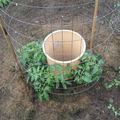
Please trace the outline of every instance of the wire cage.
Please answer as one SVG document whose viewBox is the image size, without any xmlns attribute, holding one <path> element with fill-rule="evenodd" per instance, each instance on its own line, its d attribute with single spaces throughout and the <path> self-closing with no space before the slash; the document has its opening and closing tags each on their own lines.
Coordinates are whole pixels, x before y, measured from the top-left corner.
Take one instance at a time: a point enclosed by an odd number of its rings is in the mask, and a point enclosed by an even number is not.
<svg viewBox="0 0 120 120">
<path fill-rule="evenodd" d="M 104 52 L 107 46 L 106 45 L 107 43 L 108 45 L 111 40 L 111 38 L 114 32 L 111 25 L 110 24 L 110 19 L 113 14 L 115 14 L 116 10 L 111 2 L 112 1 L 100 0 L 99 1 L 98 15 L 93 18 L 95 7 L 95 0 L 72 0 L 68 2 L 67 0 L 41 0 L 43 1 L 35 0 L 23 0 L 25 1 L 17 0 L 13 0 L 5 9 L 1 9 L 1 13 L 7 33 L 11 41 L 14 48 L 15 53 L 17 54 L 17 50 L 20 49 L 29 42 L 38 40 L 43 42 L 47 35 L 52 34 L 51 36 L 51 40 L 48 42 L 52 43 L 52 47 L 50 44 L 47 46 L 50 47 L 51 46 L 52 51 L 54 55 L 52 57 L 56 59 L 55 54 L 57 55 L 61 55 L 60 58 L 63 62 L 63 63 L 67 60 L 64 60 L 65 56 L 69 54 L 69 61 L 73 62 L 72 61 L 72 57 L 76 58 L 80 53 L 74 56 L 75 55 L 72 54 L 77 52 L 77 48 L 74 44 L 73 42 L 75 41 L 80 42 L 80 40 L 74 36 L 74 32 L 80 35 L 85 41 L 86 45 L 84 49 L 90 50 L 89 44 L 91 40 L 93 23 L 93 19 L 96 19 L 96 27 L 94 33 L 93 51 L 95 52 L 99 52 L 102 56 L 104 56 Z M 72 31 L 70 35 L 71 42 L 68 40 L 69 36 L 68 34 L 66 35 L 67 39 L 63 42 L 65 34 L 64 35 L 64 30 L 68 30 Z M 59 37 L 55 39 L 54 38 L 55 36 L 53 35 L 54 31 L 59 31 L 57 30 L 61 30 L 60 36 Z M 59 48 L 59 45 L 61 39 L 62 47 Z M 78 51 L 81 51 L 82 47 L 78 46 L 79 50 Z M 57 39 L 57 45 L 53 42 Z M 63 46 L 63 43 L 69 46 L 70 47 Z M 74 94 L 79 93 L 80 93 L 80 90 L 76 90 L 78 91 Z M 67 49 L 67 53 L 66 53 L 65 55 L 65 48 Z M 74 43 L 78 45 L 82 43 Z M 58 51 L 58 47 L 59 49 L 61 51 Z M 57 46 L 55 49 L 55 45 Z M 68 48 L 71 47 L 70 49 Z M 89 87 L 90 88 L 91 84 Z"/>
</svg>

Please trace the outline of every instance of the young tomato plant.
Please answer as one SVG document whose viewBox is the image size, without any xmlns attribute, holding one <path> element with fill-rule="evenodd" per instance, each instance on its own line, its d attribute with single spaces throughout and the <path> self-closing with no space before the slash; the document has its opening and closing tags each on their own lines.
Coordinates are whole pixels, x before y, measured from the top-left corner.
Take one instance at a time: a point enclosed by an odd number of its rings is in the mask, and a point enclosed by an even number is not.
<svg viewBox="0 0 120 120">
<path fill-rule="evenodd" d="M 78 66 L 77 70 L 74 72 L 75 76 L 75 77 L 74 81 L 78 83 L 79 84 L 88 84 L 95 81 L 99 80 L 101 76 L 102 72 L 102 66 L 104 63 L 103 59 L 98 55 L 95 55 L 89 52 L 86 52 L 82 58 L 81 58 L 80 62 L 81 62 Z"/>
<path fill-rule="evenodd" d="M 38 98 L 42 101 L 47 100 L 49 100 L 49 93 L 52 92 L 53 89 L 61 87 L 65 89 L 67 89 L 69 84 L 70 86 L 71 84 L 72 83 L 68 80 L 66 79 L 73 78 L 75 83 L 80 84 L 87 84 L 99 79 L 102 72 L 102 69 L 103 61 L 100 56 L 91 54 L 92 53 L 86 52 L 84 56 L 82 57 L 81 62 L 78 66 L 77 70 L 75 71 L 69 66 L 64 67 L 60 65 L 57 64 L 53 65 L 47 65 L 47 61 L 45 56 L 42 50 L 41 43 L 39 42 L 31 42 L 24 46 L 20 49 L 17 52 L 18 58 L 25 69 L 25 71 L 27 78 L 27 82 L 30 83 L 33 88 L 37 94 Z"/>
<path fill-rule="evenodd" d="M 45 100 L 49 100 L 49 93 L 55 88 L 59 88 L 57 87 L 61 86 L 65 89 L 67 89 L 67 85 L 70 84 L 68 80 L 67 82 L 64 78 L 64 75 L 61 74 L 55 75 L 54 70 L 56 71 L 60 71 L 61 73 L 62 68 L 63 70 L 62 66 L 58 65 L 54 65 L 50 66 L 45 66 L 39 67 L 41 66 L 34 67 L 36 66 L 29 68 L 31 69 L 28 69 L 27 73 L 28 79 L 27 81 L 31 83 L 34 89 L 38 96 L 38 97 L 41 101 Z"/>
<path fill-rule="evenodd" d="M 60 65 L 53 65 L 49 66 L 47 65 L 47 61 L 45 56 L 43 52 L 41 47 L 41 43 L 37 42 L 31 42 L 24 46 L 23 46 L 21 50 L 20 48 L 17 52 L 18 58 L 20 61 L 20 62 L 26 70 L 25 72 L 27 76 L 27 82 L 30 83 L 37 94 L 38 98 L 42 101 L 44 100 L 48 100 L 49 98 L 49 94 L 54 88 L 58 88 L 60 86 L 64 88 L 65 89 L 67 89 L 67 85 L 70 84 L 68 80 L 67 82 L 66 79 L 67 77 L 71 77 L 71 74 L 69 72 L 71 71 L 71 67 L 67 66 L 63 71 L 63 67 Z M 56 70 L 58 72 L 56 76 L 55 74 Z M 64 71 L 64 74 L 61 73 Z"/>
<path fill-rule="evenodd" d="M 46 62 L 46 58 L 42 50 L 41 43 L 37 42 L 34 41 L 34 42 L 29 43 L 26 45 L 21 48 L 23 49 L 19 49 L 17 52 L 18 58 L 19 59 L 21 64 L 26 68 L 31 67 L 29 66 L 40 65 L 46 64 L 47 60 Z"/>
<path fill-rule="evenodd" d="M 67 79 L 72 77 L 73 76 L 71 70 L 72 72 L 72 68 L 70 66 L 64 67 L 60 65 L 56 64 L 57 65 L 53 65 L 49 66 L 49 72 L 54 75 L 55 81 L 55 87 L 58 88 L 61 86 L 62 87 L 65 89 L 67 89 L 67 85 L 68 85 L 72 84 L 68 81 L 70 80 L 67 80 Z"/>
<path fill-rule="evenodd" d="M 38 98 L 42 101 L 45 100 L 49 100 L 49 94 L 54 87 L 54 80 L 55 82 L 54 77 L 50 72 L 49 73 L 47 67 L 42 66 L 42 67 L 39 66 L 35 67 L 36 66 L 29 68 L 27 72 L 28 73 L 27 78 L 28 76 L 28 83 L 29 81 L 32 85 L 34 89 L 37 94 Z"/>
</svg>

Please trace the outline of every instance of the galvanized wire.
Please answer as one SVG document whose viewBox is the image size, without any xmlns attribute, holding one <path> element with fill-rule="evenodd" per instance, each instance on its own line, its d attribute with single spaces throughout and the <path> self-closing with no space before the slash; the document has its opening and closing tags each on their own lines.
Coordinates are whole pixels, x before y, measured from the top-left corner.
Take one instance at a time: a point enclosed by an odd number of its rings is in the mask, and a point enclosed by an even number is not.
<svg viewBox="0 0 120 120">
<path fill-rule="evenodd" d="M 14 5 L 18 7 L 22 7 L 34 9 L 38 9 L 40 10 L 42 9 L 52 11 L 50 14 L 52 15 L 52 12 L 54 15 L 55 10 L 58 9 L 68 9 L 69 7 L 71 18 L 71 25 L 70 27 L 72 31 L 74 31 L 74 20 L 73 22 L 74 17 L 74 13 L 73 9 L 80 9 L 80 7 L 83 7 L 84 10 L 84 6 L 87 5 L 91 4 L 94 5 L 94 2 L 83 3 L 79 4 L 71 5 L 64 6 L 66 5 L 60 6 L 62 5 L 58 6 L 51 7 L 47 6 L 43 7 L 44 6 L 36 6 L 25 4 L 20 3 L 16 2 L 11 2 L 9 6 L 4 10 L 0 8 L 0 10 L 2 14 L 4 17 L 4 22 L 7 29 L 8 34 L 11 39 L 11 41 L 18 45 L 22 48 L 23 46 L 21 39 L 16 39 L 15 36 L 19 36 L 21 38 L 21 37 L 33 40 L 34 38 L 29 35 L 25 35 L 25 33 L 23 33 L 15 29 L 13 25 L 12 27 L 12 23 L 13 21 L 17 23 L 18 24 L 26 25 L 38 27 L 40 28 L 40 31 L 42 31 L 42 38 L 44 38 L 44 32 L 47 31 L 42 28 L 42 24 L 41 22 L 36 24 L 31 22 L 22 20 L 14 16 L 17 14 L 11 15 L 9 12 L 9 7 Z M 78 15 L 78 19 L 77 23 L 79 26 L 79 21 L 82 27 L 82 35 L 85 36 L 86 36 L 87 32 L 85 32 L 84 27 L 84 25 L 88 25 L 88 24 L 92 23 L 92 17 L 87 16 L 88 15 L 85 13 L 79 13 Z M 101 22 L 101 20 L 105 19 L 109 22 L 110 21 L 106 18 L 109 16 L 111 16 L 111 14 L 115 14 L 116 10 L 117 9 L 113 9 L 108 5 L 107 5 L 110 10 L 108 13 L 99 17 L 98 15 L 97 20 L 97 22 Z M 107 42 L 109 42 L 114 32 L 114 30 L 110 27 L 112 26 L 109 26 L 105 28 L 107 29 L 111 29 L 113 31 L 106 37 L 108 38 L 104 39 L 104 42 L 100 43 L 93 47 L 93 49 L 95 49 L 101 46 Z M 82 93 L 88 90 L 94 86 L 98 81 L 96 81 L 96 82 L 86 88 L 85 89 L 78 92 L 73 93 L 69 94 L 64 94 L 65 95 L 74 95 Z M 45 17 L 45 22 L 46 24 L 48 20 L 49 21 L 50 27 L 50 32 L 52 32 L 54 31 L 53 27 L 54 21 L 51 20 L 53 19 L 48 18 L 46 14 Z M 59 16 L 59 20 L 61 27 L 59 28 L 64 29 L 63 18 L 67 16 L 64 16 L 64 13 L 61 12 L 61 16 Z M 72 41 L 71 48 L 72 48 L 70 53 L 71 55 L 71 60 L 72 60 L 73 38 L 73 33 L 72 34 Z M 99 33 L 100 29 L 101 29 L 101 25 L 99 25 L 98 32 L 97 31 L 96 36 L 103 33 Z M 57 93 L 53 92 L 55 93 L 50 93 L 55 95 L 58 94 L 61 96 L 63 95 L 63 93 Z M 81 86 L 75 86 L 67 89 L 74 89 L 78 87 L 78 88 Z M 89 19 L 88 21 L 85 21 L 85 19 L 86 15 Z M 54 43 L 54 37 L 52 34 L 52 39 L 53 45 Z M 80 21 L 79 20 L 79 17 L 82 16 L 82 22 Z M 9 19 L 9 22 L 7 23 L 5 18 Z M 15 51 L 17 51 L 17 50 L 16 46 L 14 46 Z M 89 9 L 85 8 L 87 11 L 88 13 L 89 11 Z M 53 51 L 55 51 L 54 45 L 53 46 Z M 13 34 L 12 36 L 11 31 L 16 34 Z M 63 58 L 64 60 L 63 50 L 62 53 Z M 62 41 L 63 39 L 63 32 L 62 34 Z M 15 12 L 16 14 L 17 12 L 17 8 Z M 87 42 L 88 42 L 91 40 L 89 39 Z M 26 72 L 26 69 L 23 70 Z M 103 2 L 105 1 L 101 1 L 99 2 Z M 48 29 L 47 26 L 46 29 Z M 40 32 L 38 31 L 37 31 L 38 33 Z M 79 40 L 74 40 L 77 41 Z M 65 12 L 64 10 L 63 12 Z M 104 47 L 103 49 L 105 49 Z M 104 34 L 104 31 L 103 32 Z M 63 62 L 64 64 L 64 61 Z"/>
</svg>

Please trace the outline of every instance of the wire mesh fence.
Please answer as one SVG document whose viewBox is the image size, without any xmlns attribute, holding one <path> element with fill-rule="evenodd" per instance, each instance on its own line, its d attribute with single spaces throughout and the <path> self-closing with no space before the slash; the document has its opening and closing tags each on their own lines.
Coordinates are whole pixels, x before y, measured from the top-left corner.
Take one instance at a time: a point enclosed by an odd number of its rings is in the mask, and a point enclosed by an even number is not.
<svg viewBox="0 0 120 120">
<path fill-rule="evenodd" d="M 75 0 L 67 2 L 66 0 L 48 1 L 36 1 L 31 1 L 27 0 L 23 2 L 23 1 L 14 0 L 4 9 L 0 9 L 2 18 L 3 18 L 5 27 L 6 27 L 7 33 L 11 40 L 14 47 L 15 52 L 17 55 L 17 50 L 21 48 L 28 43 L 32 41 L 44 41 L 45 37 L 49 34 L 54 32 L 55 31 L 59 30 L 63 31 L 60 34 L 62 44 L 66 44 L 63 42 L 65 34 L 64 36 L 63 30 L 71 30 L 71 38 L 67 37 L 67 41 L 65 38 L 65 42 L 70 46 L 67 51 L 67 55 L 69 55 L 69 61 L 71 61 L 72 63 L 73 57 L 72 57 L 75 50 L 73 50 L 75 47 L 73 42 L 79 42 L 80 40 L 76 37 L 74 37 L 73 33 L 74 31 L 80 34 L 84 39 L 86 43 L 87 47 L 86 49 L 89 50 L 89 43 L 91 39 L 92 32 L 93 14 L 94 14 L 95 2 L 94 0 L 82 0 L 79 1 Z M 100 0 L 99 3 L 98 15 L 96 17 L 97 22 L 96 23 L 96 28 L 94 41 L 93 48 L 94 52 L 98 52 L 102 55 L 103 55 L 108 43 L 111 41 L 111 38 L 114 33 L 114 29 L 110 23 L 111 16 L 117 15 L 116 14 L 117 9 L 115 9 L 113 4 L 109 4 L 110 1 Z M 52 48 L 53 56 L 51 57 L 55 58 L 55 54 L 60 56 L 61 60 L 63 63 L 68 60 L 64 59 L 66 55 L 64 49 L 66 48 L 63 46 L 60 47 L 58 53 L 55 52 L 55 41 L 53 33 L 50 41 L 53 45 Z M 69 40 L 69 39 L 71 39 L 71 44 Z M 78 48 L 82 49 L 82 46 Z M 75 43 L 78 44 L 82 44 L 80 43 Z M 59 40 L 57 40 L 58 44 Z M 76 58 L 78 55 L 74 57 Z M 57 56 L 56 59 L 58 58 Z M 24 72 L 26 71 L 25 69 Z"/>
</svg>

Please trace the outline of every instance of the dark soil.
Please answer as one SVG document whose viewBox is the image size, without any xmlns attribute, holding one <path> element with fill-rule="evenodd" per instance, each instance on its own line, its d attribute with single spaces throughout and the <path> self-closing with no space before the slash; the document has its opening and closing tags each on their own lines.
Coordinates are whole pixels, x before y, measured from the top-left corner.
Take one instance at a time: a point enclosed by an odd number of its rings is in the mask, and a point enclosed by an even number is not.
<svg viewBox="0 0 120 120">
<path fill-rule="evenodd" d="M 61 97 L 55 96 L 51 96 L 51 100 L 48 102 L 40 102 L 36 97 L 31 88 L 27 85 L 20 72 L 13 56 L 12 52 L 8 46 L 6 41 L 3 36 L 2 31 L 0 34 L 0 120 L 59 120 L 115 120 L 119 120 L 120 118 L 115 117 L 113 113 L 107 108 L 108 103 L 110 99 L 113 99 L 114 105 L 118 108 L 120 108 L 120 90 L 116 89 L 110 90 L 112 91 L 107 91 L 104 87 L 104 83 L 107 81 L 112 81 L 115 77 L 116 73 L 115 68 L 120 65 L 120 46 L 119 48 L 120 42 L 119 37 L 115 37 L 115 33 L 110 39 L 110 40 L 101 45 L 94 50 L 102 55 L 106 62 L 104 69 L 103 75 L 101 81 L 95 85 L 95 87 L 86 92 L 81 94 L 77 96 Z M 68 29 L 72 23 L 70 19 L 71 15 L 70 16 L 71 11 L 66 9 L 62 10 L 60 8 L 56 11 L 50 11 L 44 9 L 40 11 L 27 9 L 18 9 L 16 17 L 27 22 L 37 23 L 41 21 L 42 25 L 42 31 L 40 25 L 39 27 L 28 25 L 23 25 L 22 23 L 18 23 L 13 20 L 10 25 L 13 28 L 17 31 L 21 33 L 31 37 L 35 36 L 37 38 L 43 37 L 51 31 L 51 26 L 48 22 L 50 21 L 44 21 L 44 16 L 40 16 L 41 14 L 46 12 L 46 16 L 47 18 L 50 13 L 52 16 L 51 20 L 53 20 L 54 30 L 60 27 L 59 21 L 57 18 L 61 15 L 57 13 L 60 13 L 68 16 L 64 18 L 64 27 Z M 77 19 L 78 14 L 82 8 L 78 10 L 74 9 L 75 15 L 73 18 L 74 23 L 74 30 L 81 33 L 88 43 L 91 27 L 91 23 L 84 25 L 84 32 L 81 24 L 77 25 L 80 19 L 81 18 Z M 97 41 L 94 45 L 98 45 L 104 41 L 111 32 L 111 30 L 109 34 L 107 27 L 107 23 L 103 19 L 100 29 L 100 37 L 96 36 Z M 10 34 L 19 42 L 23 45 L 29 41 L 30 41 L 30 38 L 22 37 L 11 30 L 9 30 Z M 35 0 L 35 5 L 48 6 L 53 6 L 62 3 L 59 1 L 54 2 L 47 0 L 42 1 Z M 86 12 L 87 16 L 84 19 L 85 22 L 93 18 L 91 16 L 93 10 L 92 5 L 86 8 L 89 9 L 89 13 Z M 79 2 L 76 0 L 72 0 L 69 3 L 68 0 L 65 0 L 61 2 L 65 5 L 71 5 Z M 13 11 L 15 11 L 17 7 L 11 7 L 9 12 L 12 16 Z M 24 0 L 26 4 L 34 5 L 28 0 Z M 14 42 L 14 46 L 17 50 L 20 46 Z M 6 17 L 6 24 L 10 20 Z M 105 12 L 110 12 L 106 7 Z M 83 1 L 86 2 L 88 2 L 88 0 Z M 82 34 L 85 32 L 87 34 Z M 20 0 L 17 2 L 21 2 Z M 64 10 L 66 10 L 64 14 Z M 102 11 L 99 12 L 102 13 Z"/>
</svg>

